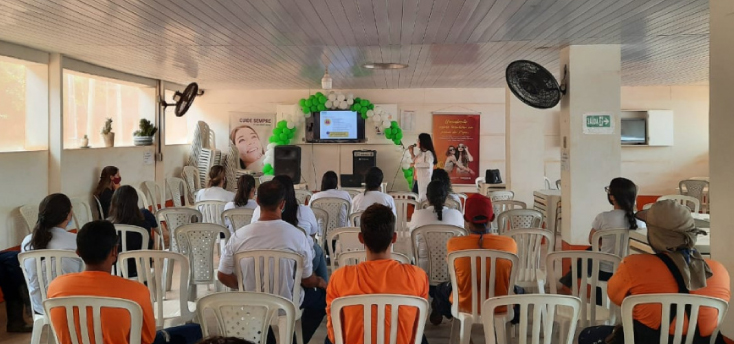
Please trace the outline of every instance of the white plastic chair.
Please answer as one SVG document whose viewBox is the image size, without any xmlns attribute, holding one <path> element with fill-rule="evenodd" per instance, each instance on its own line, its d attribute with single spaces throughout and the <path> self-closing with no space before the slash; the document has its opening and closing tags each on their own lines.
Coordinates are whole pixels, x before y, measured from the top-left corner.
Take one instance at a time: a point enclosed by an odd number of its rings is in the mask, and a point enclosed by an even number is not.
<svg viewBox="0 0 734 344">
<path fill-rule="evenodd" d="M 592 251 L 597 252 L 601 252 L 601 246 L 600 240 L 608 240 L 614 242 L 614 251 L 612 253 L 622 258 L 626 257 L 629 253 L 630 229 L 622 228 L 617 229 L 609 229 L 595 232 L 591 239 Z"/>
<path fill-rule="evenodd" d="M 547 190 L 553 189 L 552 188 L 551 183 L 549 178 L 544 176 L 545 188 Z"/>
<path fill-rule="evenodd" d="M 397 235 L 397 240 L 393 247 L 397 251 L 413 257 L 413 253 L 412 242 L 410 236 L 410 229 L 408 224 L 410 220 L 408 216 L 409 211 L 412 207 L 413 210 L 418 210 L 420 205 L 417 201 L 410 198 L 407 194 L 413 194 L 411 193 L 401 193 L 407 198 L 395 198 L 394 201 L 396 209 L 396 220 L 395 231 Z"/>
<path fill-rule="evenodd" d="M 339 190 L 345 191 L 349 194 L 352 199 L 356 196 L 364 191 L 363 189 L 351 188 L 342 188 Z"/>
<path fill-rule="evenodd" d="M 205 296 L 197 300 L 197 319 L 207 319 L 207 314 L 213 314 L 217 324 L 215 329 L 210 328 L 210 322 L 206 321 L 201 322 L 202 333 L 204 338 L 214 335 L 221 335 L 227 337 L 239 337 L 254 343 L 266 343 L 268 330 L 273 322 L 278 322 L 279 343 L 288 343 L 292 341 L 295 326 L 296 308 L 293 302 L 280 296 L 251 292 L 225 292 Z"/>
<path fill-rule="evenodd" d="M 178 246 L 176 242 L 176 238 L 173 234 L 176 228 L 189 224 L 201 222 L 202 214 L 197 209 L 182 207 L 172 207 L 170 208 L 162 209 L 155 214 L 157 221 L 158 219 L 159 243 L 161 249 L 166 250 L 163 233 L 164 223 L 168 231 L 170 243 L 169 246 L 170 251 L 174 252 L 178 252 Z M 166 281 L 166 290 L 171 291 L 172 271 L 172 267 L 167 264 Z"/>
<path fill-rule="evenodd" d="M 510 274 L 508 282 L 508 294 L 512 294 L 514 289 L 516 272 L 514 267 L 518 265 L 519 258 L 515 255 L 507 252 L 487 249 L 474 249 L 472 250 L 462 250 L 453 252 L 448 255 L 448 263 L 452 288 L 453 302 L 451 308 L 453 320 L 450 339 L 450 343 L 468 344 L 470 341 L 472 325 L 483 323 L 480 311 L 481 303 L 488 299 L 496 296 L 496 269 L 498 260 L 507 261 L 511 264 Z M 456 259 L 469 259 L 471 263 L 471 309 L 469 313 L 459 309 L 459 289 L 455 264 Z M 499 330 L 497 336 L 506 340 L 506 330 L 505 325 L 512 317 L 512 312 L 509 308 L 507 313 L 493 314 L 494 321 Z M 486 275 L 489 268 L 489 276 Z"/>
<path fill-rule="evenodd" d="M 492 202 L 504 200 L 513 200 L 514 198 L 514 193 L 513 191 L 505 190 L 500 190 L 496 191 L 489 191 L 487 197 L 489 197 L 490 198 Z"/>
<path fill-rule="evenodd" d="M 452 199 L 448 198 L 447 198 L 444 204 L 444 208 L 453 209 L 460 211 L 462 211 L 462 208 L 460 203 Z M 426 209 L 433 205 L 431 205 L 427 200 L 420 203 L 419 209 Z"/>
<path fill-rule="evenodd" d="M 55 250 L 48 249 L 44 250 L 36 250 L 19 253 L 18 258 L 20 266 L 27 284 L 31 284 L 31 268 L 35 271 L 35 280 L 38 284 L 42 302 L 47 299 L 47 289 L 49 284 L 57 277 L 66 273 L 70 273 L 82 271 L 84 267 L 84 263 L 74 251 L 68 250 Z M 33 329 L 30 342 L 32 344 L 39 344 L 44 328 L 51 323 L 45 315 L 33 313 Z M 63 263 L 68 260 L 72 260 L 78 263 L 79 271 L 68 271 L 64 267 Z M 66 263 L 67 267 L 71 263 Z"/>
<path fill-rule="evenodd" d="M 343 199 L 334 197 L 323 197 L 310 202 L 308 206 L 313 209 L 314 208 L 322 209 L 328 213 L 328 224 L 327 222 L 324 235 L 328 237 L 332 230 L 340 227 L 340 224 L 346 223 L 349 220 L 343 216 L 348 216 L 351 212 L 351 203 Z"/>
<path fill-rule="evenodd" d="M 556 180 L 555 185 L 557 190 L 561 190 L 561 179 L 557 179 L 559 180 Z"/>
<path fill-rule="evenodd" d="M 500 200 L 496 201 L 492 201 L 493 208 L 493 212 L 496 218 L 491 222 L 492 229 L 496 231 L 498 227 L 498 219 L 499 215 L 506 211 L 510 210 L 519 209 L 527 209 L 527 204 L 521 201 L 511 200 Z"/>
<path fill-rule="evenodd" d="M 296 189 L 295 191 L 297 202 L 298 200 L 299 204 L 306 205 L 313 195 L 313 193 L 312 192 L 305 189 Z"/>
<path fill-rule="evenodd" d="M 263 175 L 258 177 L 259 184 L 262 184 L 269 181 L 273 180 L 274 176 L 275 175 Z"/>
<path fill-rule="evenodd" d="M 199 172 L 197 167 L 191 166 L 184 166 L 181 173 L 181 178 L 186 182 L 189 192 L 187 196 L 189 204 L 193 204 L 195 201 L 195 194 L 201 189 Z"/>
<path fill-rule="evenodd" d="M 355 265 L 366 261 L 366 251 L 352 251 L 350 252 L 346 252 L 339 254 L 338 261 L 338 265 L 339 267 Z M 403 254 L 395 252 L 391 252 L 391 258 L 403 264 L 411 264 L 409 257 Z"/>
<path fill-rule="evenodd" d="M 195 208 L 201 212 L 202 216 L 201 223 L 210 223 L 224 226 L 224 222 L 222 216 L 226 202 L 216 201 L 201 201 L 195 203 Z"/>
<path fill-rule="evenodd" d="M 71 198 L 72 210 L 73 218 L 77 229 L 81 229 L 83 225 L 89 222 L 93 221 L 92 211 L 88 201 L 83 199 L 77 198 Z"/>
<path fill-rule="evenodd" d="M 72 297 L 64 297 L 49 299 L 44 302 L 44 308 L 49 315 L 54 308 L 63 308 L 66 316 L 66 322 L 67 326 L 64 337 L 69 338 L 73 344 L 79 344 L 79 335 L 82 339 L 82 343 L 86 344 L 91 342 L 93 329 L 95 343 L 103 343 L 102 320 L 110 322 L 117 320 L 109 317 L 102 318 L 103 309 L 120 309 L 128 311 L 130 320 L 129 344 L 140 344 L 142 337 L 143 315 L 142 308 L 136 302 L 129 300 L 117 298 L 86 296 L 74 296 Z M 88 328 L 88 313 L 91 308 L 93 327 Z M 57 343 L 59 336 L 56 326 L 51 326 L 53 330 L 54 336 Z M 80 326 L 80 333 L 77 333 L 76 324 Z"/>
<path fill-rule="evenodd" d="M 364 212 L 354 212 L 356 213 L 352 213 L 349 217 L 349 225 L 352 226 L 356 227 L 360 227 L 360 220 L 363 213 Z"/>
<path fill-rule="evenodd" d="M 693 334 L 697 328 L 701 307 L 712 308 L 717 311 L 717 326 L 711 336 L 710 343 L 714 343 L 725 315 L 728 308 L 728 302 L 724 300 L 716 298 L 691 294 L 672 293 L 670 294 L 657 294 L 635 295 L 625 297 L 622 303 L 622 322 L 625 329 L 624 333 L 625 343 L 634 343 L 634 333 L 633 328 L 634 317 L 633 312 L 635 306 L 644 304 L 661 305 L 662 312 L 661 316 L 660 337 L 660 343 L 680 344 L 683 343 L 683 337 L 684 321 L 688 318 L 688 326 L 686 330 L 687 334 L 685 344 L 692 344 L 694 338 Z M 671 322 L 674 320 L 670 318 L 670 310 L 673 305 L 676 305 L 676 315 L 673 327 L 675 329 L 673 341 L 669 341 L 669 334 Z M 686 304 L 691 306 L 690 312 L 688 317 L 680 316 L 676 316 L 684 313 Z"/>
<path fill-rule="evenodd" d="M 160 186 L 154 181 L 143 181 L 140 186 L 140 188 L 144 193 L 146 197 L 148 204 L 152 206 L 154 213 L 160 209 L 165 208 L 165 194 L 162 190 Z"/>
<path fill-rule="evenodd" d="M 222 222 L 225 223 L 228 228 L 232 234 L 237 230 L 245 226 L 250 224 L 254 213 L 254 209 L 242 208 L 235 208 L 233 209 L 229 209 L 222 212 Z"/>
<path fill-rule="evenodd" d="M 411 192 L 390 192 L 389 195 L 393 197 L 396 200 L 409 200 L 418 201 L 418 194 Z"/>
<path fill-rule="evenodd" d="M 26 224 L 28 229 L 28 233 L 32 232 L 38 220 L 39 212 L 39 205 L 37 204 L 35 205 L 31 204 L 27 204 L 19 207 L 19 211 Z"/>
<path fill-rule="evenodd" d="M 709 212 L 709 200 L 708 193 L 709 195 L 710 186 L 709 181 L 705 180 L 690 179 L 688 180 L 684 180 L 679 182 L 679 191 L 681 195 L 686 195 L 695 198 L 699 201 L 701 208 L 705 214 Z"/>
<path fill-rule="evenodd" d="M 335 271 L 339 267 L 338 264 L 339 257 L 343 252 L 363 251 L 365 250 L 364 245 L 359 242 L 358 235 L 361 231 L 360 228 L 354 227 L 346 227 L 344 228 L 339 228 L 335 229 L 326 236 L 326 247 L 327 255 L 329 256 L 331 272 Z"/>
<path fill-rule="evenodd" d="M 151 207 L 151 203 L 149 202 L 148 197 L 142 190 L 140 187 L 136 188 L 134 187 L 137 193 L 138 199 L 138 208 L 150 210 L 153 213 L 155 213 L 157 209 L 154 208 L 156 207 Z"/>
<path fill-rule="evenodd" d="M 104 216 L 103 209 L 101 203 L 99 199 L 96 195 L 94 195 L 92 196 L 95 201 L 96 205 L 97 217 L 96 219 L 100 220 L 104 220 Z"/>
<path fill-rule="evenodd" d="M 344 329 L 342 325 L 342 318 L 348 318 L 342 315 L 342 311 L 346 308 L 362 308 L 362 318 L 364 331 L 363 332 L 363 343 L 390 344 L 397 344 L 398 324 L 399 312 L 408 308 L 417 308 L 417 315 L 415 321 L 401 325 L 409 326 L 414 325 L 413 331 L 414 344 L 421 344 L 428 310 L 428 300 L 419 297 L 393 294 L 371 294 L 353 296 L 339 297 L 332 301 L 330 315 L 333 323 L 335 344 L 344 344 Z M 376 338 L 372 338 L 373 323 L 377 323 Z M 376 319 L 372 309 L 375 305 L 377 312 Z M 389 331 L 386 324 L 389 315 Z M 389 305 L 389 314 L 387 309 Z"/>
<path fill-rule="evenodd" d="M 148 231 L 144 228 L 134 225 L 114 224 L 115 229 L 120 239 L 122 248 L 121 252 L 128 252 L 127 243 L 127 233 L 135 233 L 139 234 L 142 238 L 142 244 L 140 249 L 147 250 L 149 246 L 150 239 L 150 235 Z"/>
<path fill-rule="evenodd" d="M 475 180 L 475 185 L 477 192 L 480 192 L 482 187 L 482 184 L 486 183 L 486 179 L 483 177 L 477 177 Z"/>
<path fill-rule="evenodd" d="M 186 225 L 176 228 L 173 233 L 176 239 L 179 252 L 187 256 L 189 261 L 191 274 L 190 282 L 191 286 L 190 301 L 196 296 L 198 285 L 209 285 L 214 284 L 217 291 L 222 288 L 217 279 L 216 269 L 213 262 L 214 256 L 214 249 L 217 243 L 220 239 L 220 233 L 225 234 L 224 242 L 228 241 L 230 237 L 229 230 L 222 226 L 216 224 L 201 223 Z"/>
<path fill-rule="evenodd" d="M 538 274 L 538 271 L 543 271 L 541 264 L 545 263 L 545 256 L 543 253 L 542 243 L 545 240 L 549 252 L 553 252 L 552 243 L 552 233 L 542 228 L 533 228 L 531 229 L 520 229 L 509 231 L 505 235 L 513 238 L 517 245 L 519 262 L 515 268 L 516 272 L 516 277 L 515 284 L 526 289 L 537 289 L 540 294 L 545 293 L 545 273 Z"/>
<path fill-rule="evenodd" d="M 516 209 L 503 212 L 497 217 L 498 231 L 499 234 L 504 234 L 509 231 L 517 229 L 540 228 L 542 227 L 544 215 L 539 211 L 530 209 Z"/>
<path fill-rule="evenodd" d="M 303 273 L 304 259 L 301 255 L 289 251 L 271 250 L 246 250 L 235 254 L 234 258 L 235 266 L 235 273 L 237 277 L 239 291 L 246 291 L 276 295 L 279 295 L 284 285 L 288 287 L 290 282 L 292 285 L 291 293 L 292 297 L 291 301 L 295 304 L 300 304 L 302 290 L 301 285 L 301 277 Z M 242 261 L 245 259 L 253 259 L 252 263 L 254 280 L 254 290 L 245 290 Z M 301 320 L 302 312 L 300 308 L 296 307 L 295 324 L 296 344 L 305 344 L 303 338 Z M 281 280 L 282 275 L 280 271 L 290 266 L 293 270 L 293 274 L 288 273 L 289 278 L 294 278 L 294 281 L 285 281 Z M 277 323 L 273 321 L 272 325 L 276 325 L 284 320 L 279 320 Z M 290 339 L 283 343 L 291 343 Z M 253 278 L 249 274 L 248 278 Z"/>
<path fill-rule="evenodd" d="M 466 202 L 468 199 L 468 195 L 464 193 L 453 193 L 448 196 L 454 195 L 458 197 L 460 201 L 461 211 L 463 215 L 465 212 L 465 206 Z"/>
<path fill-rule="evenodd" d="M 329 222 L 329 216 L 328 212 L 320 208 L 311 208 L 317 221 L 318 227 L 317 229 L 316 240 L 319 246 L 323 248 L 326 230 L 327 226 Z"/>
<path fill-rule="evenodd" d="M 157 329 L 161 329 L 182 324 L 193 320 L 196 309 L 196 303 L 187 301 L 187 296 L 190 290 L 189 282 L 190 268 L 188 257 L 178 253 L 154 250 L 139 250 L 121 253 L 117 259 L 123 278 L 133 278 L 142 283 L 146 283 L 150 293 Z M 179 296 L 178 300 L 166 299 L 165 282 L 163 278 L 168 264 L 180 266 L 179 287 Z M 130 260 L 135 262 L 138 277 L 129 277 L 129 267 Z"/>
<path fill-rule="evenodd" d="M 582 301 L 576 297 L 563 295 L 509 295 L 495 297 L 485 301 L 482 306 L 482 314 L 493 314 L 497 308 L 505 306 L 509 308 L 519 304 L 520 321 L 517 325 L 519 329 L 519 344 L 527 344 L 530 336 L 530 344 L 541 344 L 541 325 L 543 331 L 542 336 L 544 344 L 550 344 L 553 337 L 553 326 L 555 314 L 563 309 L 577 320 Z M 485 344 L 506 343 L 503 337 L 495 339 L 497 322 L 484 318 Z M 565 344 L 572 344 L 575 338 L 576 322 L 573 322 L 567 333 L 555 333 L 559 335 L 565 335 Z M 531 333 L 527 333 L 530 319 L 532 319 Z M 532 313 L 529 312 L 532 305 Z"/>
<path fill-rule="evenodd" d="M 450 239 L 454 237 L 467 235 L 467 231 L 463 228 L 447 225 L 426 225 L 414 229 L 411 233 L 411 242 L 413 249 L 413 254 L 417 263 L 420 256 L 421 246 L 425 246 L 427 261 L 425 266 L 416 265 L 424 269 L 429 278 L 429 285 L 434 286 L 450 280 L 449 273 L 449 268 L 445 257 L 447 256 L 447 244 Z"/>
<path fill-rule="evenodd" d="M 606 253 L 585 251 L 561 251 L 549 253 L 546 258 L 546 272 L 551 294 L 557 294 L 557 282 L 560 278 L 564 260 L 570 260 L 572 282 L 571 295 L 578 297 L 582 300 L 581 313 L 579 317 L 580 327 L 584 328 L 602 323 L 608 325 L 614 325 L 618 311 L 613 303 L 608 301 L 607 295 L 601 295 L 602 306 L 596 305 L 597 295 L 601 294 L 601 290 L 596 289 L 600 286 L 599 279 L 600 263 L 605 262 L 613 265 L 613 273 L 617 269 L 622 259 L 615 255 Z M 562 328 L 568 328 L 571 324 L 571 315 L 562 312 L 558 315 L 563 318 Z M 578 264 L 579 259 L 582 263 L 580 272 Z M 591 274 L 589 274 L 589 265 L 591 265 Z"/>
<path fill-rule="evenodd" d="M 193 197 L 193 193 L 190 194 L 189 188 L 185 180 L 181 178 L 174 177 L 170 177 L 165 179 L 165 185 L 175 207 L 183 207 L 181 206 L 189 207 L 192 203 Z"/>
<path fill-rule="evenodd" d="M 673 200 L 682 205 L 687 207 L 694 213 L 700 213 L 701 204 L 698 199 L 691 196 L 683 195 L 665 195 L 658 198 L 657 201 L 668 200 Z"/>
</svg>

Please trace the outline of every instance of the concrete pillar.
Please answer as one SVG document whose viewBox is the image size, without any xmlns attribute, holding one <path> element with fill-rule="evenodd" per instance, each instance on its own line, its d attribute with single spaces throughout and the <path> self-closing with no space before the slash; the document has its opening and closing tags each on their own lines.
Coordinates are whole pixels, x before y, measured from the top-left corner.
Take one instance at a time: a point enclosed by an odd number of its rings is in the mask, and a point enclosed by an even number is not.
<svg viewBox="0 0 734 344">
<path fill-rule="evenodd" d="M 585 46 L 570 46 L 562 49 L 560 56 L 561 72 L 567 66 L 568 93 L 561 100 L 561 160 L 562 192 L 562 238 L 565 244 L 578 245 L 589 245 L 588 234 L 593 220 L 597 214 L 610 209 L 604 191 L 610 180 L 620 175 L 621 146 L 619 114 L 621 110 L 621 50 L 619 45 L 589 45 Z"/>
<path fill-rule="evenodd" d="M 49 154 L 48 157 L 48 194 L 61 192 L 61 164 L 63 152 L 63 56 L 55 52 L 50 55 L 48 70 L 48 90 L 49 94 L 48 101 L 49 106 L 48 127 L 49 132 L 48 143 Z"/>
<path fill-rule="evenodd" d="M 734 78 L 734 21 L 731 16 L 734 12 L 734 0 L 710 0 L 710 70 L 709 75 L 710 97 L 709 138 L 711 237 L 711 254 L 713 259 L 722 263 L 729 270 L 730 277 L 734 277 L 734 252 L 731 248 L 731 244 L 734 240 L 734 211 L 734 173 L 734 157 L 731 153 L 731 148 L 734 144 L 734 118 L 730 112 L 734 107 L 734 98 L 731 94 L 731 82 Z M 722 333 L 729 337 L 734 336 L 734 312 L 728 312 L 725 323 L 720 326 Z"/>
<path fill-rule="evenodd" d="M 543 117 L 550 115 L 550 110 L 535 109 L 523 103 L 506 87 L 506 116 L 505 120 L 506 128 L 505 134 L 506 144 L 506 173 L 505 180 L 508 190 L 512 190 L 515 194 L 515 200 L 523 201 L 531 208 L 533 203 L 533 191 L 545 188 L 544 177 L 544 156 L 545 152 L 544 129 L 545 121 Z"/>
</svg>

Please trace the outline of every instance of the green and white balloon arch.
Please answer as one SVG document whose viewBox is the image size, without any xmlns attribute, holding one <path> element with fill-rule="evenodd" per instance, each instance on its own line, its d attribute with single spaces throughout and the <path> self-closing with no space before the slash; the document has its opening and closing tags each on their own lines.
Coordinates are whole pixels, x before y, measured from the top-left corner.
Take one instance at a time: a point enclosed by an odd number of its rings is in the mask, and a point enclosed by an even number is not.
<svg viewBox="0 0 734 344">
<path fill-rule="evenodd" d="M 402 146 L 403 132 L 397 121 L 390 121 L 390 115 L 385 110 L 375 106 L 372 102 L 366 99 L 356 98 L 351 94 L 331 92 L 326 95 L 321 92 L 317 92 L 308 98 L 300 99 L 298 106 L 302 113 L 288 116 L 284 119 L 278 121 L 269 139 L 269 143 L 265 152 L 263 172 L 266 175 L 273 175 L 274 147 L 280 145 L 289 145 L 294 137 L 299 125 L 303 124 L 307 118 L 314 112 L 329 110 L 349 110 L 357 112 L 363 119 L 372 121 L 375 126 L 380 126 L 384 133 L 385 139 L 392 141 L 395 145 Z M 413 171 L 410 166 L 411 160 L 409 153 L 404 151 L 401 163 L 401 169 L 409 187 L 413 185 Z"/>
</svg>

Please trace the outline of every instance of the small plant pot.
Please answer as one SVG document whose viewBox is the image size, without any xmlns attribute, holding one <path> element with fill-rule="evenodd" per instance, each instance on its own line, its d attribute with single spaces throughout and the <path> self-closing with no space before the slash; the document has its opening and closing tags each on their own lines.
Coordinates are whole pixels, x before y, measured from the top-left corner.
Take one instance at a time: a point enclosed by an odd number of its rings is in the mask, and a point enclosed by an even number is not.
<svg viewBox="0 0 734 344">
<path fill-rule="evenodd" d="M 154 140 L 153 136 L 134 136 L 134 145 L 137 146 L 148 146 L 153 145 L 153 140 Z"/>
<path fill-rule="evenodd" d="M 106 147 L 114 147 L 114 141 L 115 133 L 113 132 L 111 132 L 107 134 L 102 134 L 104 140 L 105 146 Z"/>
<path fill-rule="evenodd" d="M 82 138 L 81 141 L 81 147 L 85 148 L 89 147 L 89 142 L 88 138 Z"/>
</svg>

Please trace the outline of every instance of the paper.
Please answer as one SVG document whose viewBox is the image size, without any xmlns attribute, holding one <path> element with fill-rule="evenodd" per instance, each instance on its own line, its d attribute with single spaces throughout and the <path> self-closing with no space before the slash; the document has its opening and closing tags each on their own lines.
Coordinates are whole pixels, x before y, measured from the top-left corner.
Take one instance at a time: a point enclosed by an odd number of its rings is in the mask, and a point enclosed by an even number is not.
<svg viewBox="0 0 734 344">
<path fill-rule="evenodd" d="M 150 165 L 154 164 L 154 156 L 153 152 L 144 152 L 144 164 L 146 165 Z"/>
<path fill-rule="evenodd" d="M 414 130 L 415 111 L 411 110 L 402 110 L 401 115 L 401 129 L 405 132 L 413 132 Z"/>
</svg>

